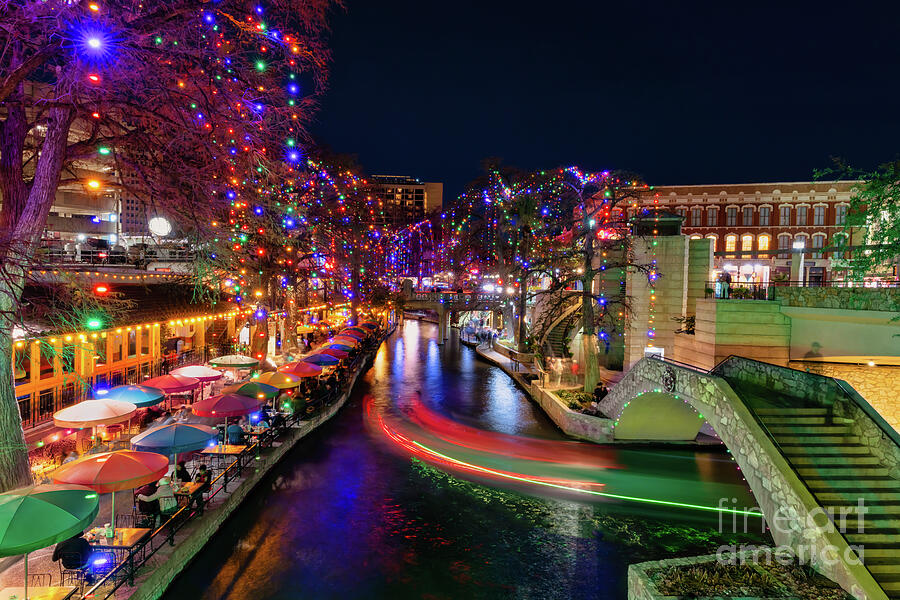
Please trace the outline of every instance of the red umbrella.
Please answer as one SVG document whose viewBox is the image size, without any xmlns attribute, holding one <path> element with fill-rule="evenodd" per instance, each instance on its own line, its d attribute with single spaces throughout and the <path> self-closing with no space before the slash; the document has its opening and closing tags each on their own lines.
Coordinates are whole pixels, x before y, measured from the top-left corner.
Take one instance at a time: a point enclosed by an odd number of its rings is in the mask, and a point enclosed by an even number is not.
<svg viewBox="0 0 900 600">
<path fill-rule="evenodd" d="M 367 329 L 359 326 L 352 326 L 346 328 L 341 331 L 341 334 L 345 334 L 349 332 L 357 332 L 367 337 L 370 333 Z"/>
<path fill-rule="evenodd" d="M 353 337 L 354 339 L 361 340 L 365 339 L 367 336 L 360 332 L 355 330 L 345 329 L 339 333 L 340 336 L 344 336 Z"/>
<path fill-rule="evenodd" d="M 345 351 L 334 348 L 325 347 L 318 350 L 316 352 L 321 354 L 325 354 L 340 359 L 346 358 L 349 354 Z"/>
<path fill-rule="evenodd" d="M 355 346 L 359 344 L 360 340 L 354 337 L 350 336 L 338 335 L 331 339 L 328 343 L 337 343 L 344 344 L 350 346 Z"/>
<path fill-rule="evenodd" d="M 195 389 L 200 386 L 200 381 L 194 377 L 190 377 L 174 374 L 167 374 L 143 381 L 141 385 L 153 387 L 161 390 L 167 394 L 181 393 Z"/>
<path fill-rule="evenodd" d="M 82 485 L 89 487 L 99 493 L 111 493 L 112 516 L 111 521 L 113 531 L 115 527 L 115 491 L 133 489 L 161 478 L 168 472 L 169 464 L 168 457 L 156 453 L 127 450 L 114 451 L 85 456 L 69 463 L 64 464 L 53 473 L 52 477 L 55 483 Z"/>
<path fill-rule="evenodd" d="M 299 361 L 297 362 L 288 363 L 278 368 L 278 371 L 301 377 L 312 377 L 321 374 L 322 370 L 321 366 L 306 362 Z"/>
<path fill-rule="evenodd" d="M 212 396 L 204 400 L 199 401 L 192 405 L 192 409 L 194 414 L 201 417 L 219 417 L 223 418 L 246 415 L 257 410 L 260 405 L 259 399 L 235 394 L 221 394 Z"/>
</svg>

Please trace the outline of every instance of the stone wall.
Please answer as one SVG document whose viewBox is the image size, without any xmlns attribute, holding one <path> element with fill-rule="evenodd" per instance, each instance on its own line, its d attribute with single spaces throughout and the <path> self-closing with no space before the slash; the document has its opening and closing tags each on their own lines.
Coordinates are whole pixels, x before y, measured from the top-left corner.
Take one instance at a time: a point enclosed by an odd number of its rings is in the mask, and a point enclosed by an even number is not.
<svg viewBox="0 0 900 600">
<path fill-rule="evenodd" d="M 845 556 L 852 556 L 846 539 L 834 529 L 810 526 L 807 519 L 821 511 L 819 504 L 754 418 L 752 414 L 725 379 L 718 376 L 645 357 L 637 363 L 600 403 L 603 412 L 617 420 L 632 399 L 649 391 L 661 391 L 664 381 L 670 381 L 668 392 L 688 403 L 701 413 L 730 451 L 752 491 L 762 512 L 770 523 L 777 514 L 781 527 L 771 529 L 776 545 L 804 551 L 807 556 L 815 557 L 813 565 L 822 573 L 859 598 L 887 598 L 865 567 L 831 560 L 830 548 Z M 768 377 L 773 384 L 786 385 L 785 379 L 776 380 L 774 366 L 748 361 L 732 361 L 731 372 L 738 372 L 738 362 L 749 363 L 748 373 L 763 382 Z"/>
<path fill-rule="evenodd" d="M 774 286 L 774 298 L 786 306 L 876 311 L 900 312 L 900 288 L 850 288 L 828 287 L 784 287 Z"/>
<path fill-rule="evenodd" d="M 865 365 L 857 365 L 821 362 L 817 361 L 792 361 L 789 366 L 794 369 L 815 373 L 843 380 L 852 386 L 895 430 L 900 431 L 900 402 L 897 398 L 897 386 L 900 381 L 900 366 L 880 366 L 872 367 Z"/>
<path fill-rule="evenodd" d="M 566 434 L 579 439 L 600 443 L 608 443 L 613 441 L 613 423 L 611 419 L 604 418 L 588 415 L 569 409 L 561 399 L 552 392 L 542 389 L 535 380 L 531 385 L 530 394 L 557 426 Z"/>
</svg>

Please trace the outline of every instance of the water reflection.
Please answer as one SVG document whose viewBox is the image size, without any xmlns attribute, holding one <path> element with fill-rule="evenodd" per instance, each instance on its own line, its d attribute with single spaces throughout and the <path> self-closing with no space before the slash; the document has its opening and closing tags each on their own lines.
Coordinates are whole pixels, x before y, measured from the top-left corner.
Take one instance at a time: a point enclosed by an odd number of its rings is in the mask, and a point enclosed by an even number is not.
<svg viewBox="0 0 900 600">
<path fill-rule="evenodd" d="M 435 344 L 436 326 L 409 322 L 382 347 L 348 405 L 331 421 L 305 439 L 269 476 L 266 488 L 250 495 L 237 515 L 220 528 L 213 543 L 172 586 L 168 599 L 409 598 L 624 598 L 625 575 L 628 562 L 659 557 L 655 550 L 598 532 L 597 521 L 611 514 L 640 523 L 648 515 L 669 523 L 692 515 L 534 495 L 470 482 L 399 453 L 365 427 L 363 406 L 365 397 L 380 411 L 393 410 L 418 393 L 425 407 L 453 423 L 506 435 L 526 435 L 553 444 L 565 438 L 506 376 L 451 340 L 441 348 Z M 699 489 L 710 498 L 742 491 L 742 484 L 727 456 L 718 453 L 614 448 L 608 456 L 618 468 L 646 481 L 648 489 L 665 485 Z M 705 545 L 693 553 L 709 551 Z"/>
</svg>

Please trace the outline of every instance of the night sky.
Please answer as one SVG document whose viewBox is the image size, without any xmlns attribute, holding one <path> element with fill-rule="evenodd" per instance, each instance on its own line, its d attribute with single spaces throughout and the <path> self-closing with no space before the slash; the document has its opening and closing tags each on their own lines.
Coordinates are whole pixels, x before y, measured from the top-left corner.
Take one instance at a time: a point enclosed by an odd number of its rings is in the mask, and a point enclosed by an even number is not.
<svg viewBox="0 0 900 600">
<path fill-rule="evenodd" d="M 445 200 L 461 192 L 465 184 L 480 174 L 483 157 L 502 157 L 506 163 L 529 169 L 575 164 L 591 170 L 620 168 L 638 171 L 653 185 L 808 180 L 835 155 L 867 169 L 900 154 L 900 2 L 809 3 L 786 0 L 779 2 L 568 1 L 542 2 L 495 0 L 440 2 L 429 0 L 346 0 L 347 10 L 333 18 L 334 61 L 331 84 L 311 131 L 335 151 L 356 154 L 368 174 L 407 174 L 445 183 Z"/>
</svg>

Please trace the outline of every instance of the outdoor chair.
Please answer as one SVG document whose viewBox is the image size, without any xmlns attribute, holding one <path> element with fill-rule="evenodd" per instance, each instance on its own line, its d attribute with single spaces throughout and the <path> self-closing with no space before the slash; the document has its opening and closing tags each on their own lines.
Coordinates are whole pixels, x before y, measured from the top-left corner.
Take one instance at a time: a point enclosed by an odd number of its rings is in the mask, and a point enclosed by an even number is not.
<svg viewBox="0 0 900 600">
<path fill-rule="evenodd" d="M 49 573 L 33 573 L 29 575 L 29 587 L 50 587 L 52 584 L 52 575 Z"/>
<path fill-rule="evenodd" d="M 95 552 L 91 557 L 90 569 L 97 580 L 103 577 L 113 570 L 116 566 L 116 557 L 114 552 L 110 551 L 105 551 L 101 552 Z"/>
<path fill-rule="evenodd" d="M 67 570 L 60 567 L 60 586 L 73 586 L 77 588 L 77 593 L 80 593 L 85 582 L 85 575 L 83 570 Z"/>
<path fill-rule="evenodd" d="M 135 517 L 134 513 L 130 514 L 124 514 L 116 515 L 115 520 L 115 528 L 131 528 L 135 527 Z"/>
</svg>

